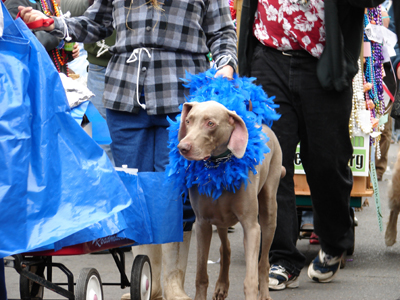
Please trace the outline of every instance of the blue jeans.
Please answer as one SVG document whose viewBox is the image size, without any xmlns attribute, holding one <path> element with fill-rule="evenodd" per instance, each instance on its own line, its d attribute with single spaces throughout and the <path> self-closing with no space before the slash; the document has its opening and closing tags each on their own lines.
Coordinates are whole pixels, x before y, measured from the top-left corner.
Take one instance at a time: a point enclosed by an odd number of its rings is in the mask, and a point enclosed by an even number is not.
<svg viewBox="0 0 400 300">
<path fill-rule="evenodd" d="M 314 231 L 319 237 L 322 250 L 331 255 L 337 256 L 353 246 L 354 236 L 350 211 L 350 194 L 352 187 L 352 173 L 348 165 L 353 151 L 349 135 L 349 121 L 352 105 L 352 93 L 351 80 L 348 88 L 341 92 L 324 90 L 319 83 L 316 72 L 318 60 L 304 51 L 293 51 L 291 56 L 284 55 L 279 51 L 259 44 L 256 48 L 253 56 L 251 76 L 257 77 L 257 84 L 261 84 L 268 95 L 276 97 L 274 101 L 280 106 L 277 110 L 281 115 L 280 119 L 274 122 L 272 128 L 280 143 L 283 154 L 283 164 L 286 169 L 286 175 L 280 182 L 277 196 L 278 210 L 276 231 L 270 253 L 270 263 L 283 265 L 293 275 L 298 275 L 305 264 L 305 257 L 296 247 L 298 236 L 297 212 L 293 178 L 294 172 L 294 157 L 297 144 L 301 142 L 300 155 L 310 189 L 314 215 Z"/>
<path fill-rule="evenodd" d="M 106 110 L 103 104 L 102 99 L 104 91 L 105 83 L 105 75 L 106 67 L 101 66 L 89 63 L 88 73 L 87 80 L 87 87 L 95 96 L 90 99 L 90 100 L 99 112 L 104 119 L 106 119 Z M 106 153 L 110 160 L 114 165 L 114 161 L 111 150 L 110 145 L 99 145 Z"/>
<path fill-rule="evenodd" d="M 141 172 L 163 172 L 169 161 L 168 136 L 168 130 L 169 124 L 167 120 L 167 115 L 147 115 L 146 111 L 141 109 L 138 114 L 107 109 L 107 121 L 112 141 L 111 147 L 116 167 L 120 167 L 127 164 L 129 168 L 136 168 Z M 170 114 L 169 116 L 174 120 L 177 114 Z"/>
<path fill-rule="evenodd" d="M 139 172 L 164 172 L 169 160 L 169 150 L 168 146 L 169 134 L 167 129 L 169 126 L 167 119 L 167 115 L 147 115 L 146 111 L 141 108 L 138 114 L 107 109 L 107 121 L 112 141 L 111 147 L 116 167 L 120 167 L 125 164 L 130 168 L 137 168 Z M 183 205 L 184 231 L 190 231 L 195 220 L 195 217 L 189 201 L 185 201 Z M 168 116 L 174 121 L 177 114 L 169 114 Z"/>
</svg>

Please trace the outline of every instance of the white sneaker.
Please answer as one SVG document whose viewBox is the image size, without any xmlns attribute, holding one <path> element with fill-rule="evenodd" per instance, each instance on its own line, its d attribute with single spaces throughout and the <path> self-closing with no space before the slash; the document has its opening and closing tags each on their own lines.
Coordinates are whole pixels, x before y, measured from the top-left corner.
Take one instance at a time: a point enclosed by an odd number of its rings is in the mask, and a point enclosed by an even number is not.
<svg viewBox="0 0 400 300">
<path fill-rule="evenodd" d="M 273 264 L 270 269 L 269 274 L 269 289 L 274 290 L 282 290 L 286 288 L 297 288 L 299 285 L 299 280 L 298 282 L 299 277 L 291 274 L 287 272 L 285 268 L 279 265 L 275 264 Z"/>
<path fill-rule="evenodd" d="M 325 253 L 324 251 L 320 250 L 318 256 L 313 260 L 309 266 L 308 270 L 308 274 L 309 278 L 317 282 L 326 283 L 331 281 L 336 276 L 339 271 L 340 267 L 341 259 L 342 256 L 336 256 L 334 257 Z"/>
</svg>

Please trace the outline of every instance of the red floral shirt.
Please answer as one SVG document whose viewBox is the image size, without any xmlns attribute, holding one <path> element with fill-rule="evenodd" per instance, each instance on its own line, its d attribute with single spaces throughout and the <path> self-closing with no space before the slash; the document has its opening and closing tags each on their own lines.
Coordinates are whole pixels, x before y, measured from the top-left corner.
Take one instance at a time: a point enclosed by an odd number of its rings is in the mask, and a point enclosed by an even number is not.
<svg viewBox="0 0 400 300">
<path fill-rule="evenodd" d="M 305 50 L 315 57 L 319 58 L 324 48 L 325 42 L 324 9 L 324 4 L 323 0 L 309 0 L 308 6 L 299 5 L 297 0 L 259 0 L 253 29 L 255 37 L 264 45 L 270 47 L 283 51 L 292 50 Z"/>
</svg>

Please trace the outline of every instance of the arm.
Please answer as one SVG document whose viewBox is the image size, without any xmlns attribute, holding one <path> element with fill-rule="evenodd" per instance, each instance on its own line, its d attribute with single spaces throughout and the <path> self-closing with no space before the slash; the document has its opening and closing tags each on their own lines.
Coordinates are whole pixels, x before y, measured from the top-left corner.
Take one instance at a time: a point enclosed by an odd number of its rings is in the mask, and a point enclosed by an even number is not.
<svg viewBox="0 0 400 300">
<path fill-rule="evenodd" d="M 390 18 L 387 11 L 382 7 L 382 16 L 383 26 L 387 28 L 389 27 L 390 22 Z"/>
<path fill-rule="evenodd" d="M 233 24 L 227 0 L 219 0 L 217 1 L 209 1 L 209 6 L 203 22 L 203 28 L 207 38 L 207 45 L 211 52 L 218 66 L 226 65 L 215 75 L 222 75 L 228 77 L 233 77 L 233 72 L 237 66 L 237 51 L 236 47 L 237 41 L 236 31 Z"/>
<path fill-rule="evenodd" d="M 55 48 L 60 44 L 61 38 L 58 38 L 52 35 L 47 32 L 33 32 L 42 45 L 45 47 L 46 51 L 49 51 Z M 33 3 L 28 0 L 7 0 L 5 3 L 6 7 L 13 19 L 15 19 L 19 11 L 17 7 L 21 5 L 26 6 L 31 6 L 34 8 L 39 8 L 38 5 L 37 5 Z"/>
<path fill-rule="evenodd" d="M 68 36 L 72 38 L 72 42 L 92 43 L 110 36 L 113 32 L 112 19 L 112 0 L 98 0 L 93 5 L 88 8 L 83 16 L 65 19 L 61 17 L 54 17 L 54 23 L 47 27 L 41 27 L 36 30 L 43 30 L 51 32 L 51 34 L 60 38 L 64 38 Z M 44 14 L 36 10 L 32 10 L 32 8 L 19 6 L 20 14 L 25 23 L 29 23 L 41 19 L 48 18 Z"/>
</svg>

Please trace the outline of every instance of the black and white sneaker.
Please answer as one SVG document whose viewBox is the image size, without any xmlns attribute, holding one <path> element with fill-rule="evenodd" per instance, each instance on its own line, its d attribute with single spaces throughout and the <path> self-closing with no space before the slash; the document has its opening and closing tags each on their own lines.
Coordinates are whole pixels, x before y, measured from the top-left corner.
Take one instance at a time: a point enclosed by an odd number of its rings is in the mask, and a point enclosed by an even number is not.
<svg viewBox="0 0 400 300">
<path fill-rule="evenodd" d="M 269 274 L 269 289 L 274 290 L 282 290 L 286 288 L 297 288 L 299 285 L 299 280 L 298 282 L 299 277 L 294 275 L 287 272 L 285 268 L 279 265 L 275 264 L 273 264 L 270 269 Z"/>
<path fill-rule="evenodd" d="M 341 256 L 336 256 L 334 257 L 325 253 L 324 251 L 320 250 L 318 256 L 313 260 L 309 266 L 308 270 L 308 274 L 309 278 L 317 282 L 326 283 L 331 281 L 337 274 L 339 272 L 341 260 Z"/>
</svg>

